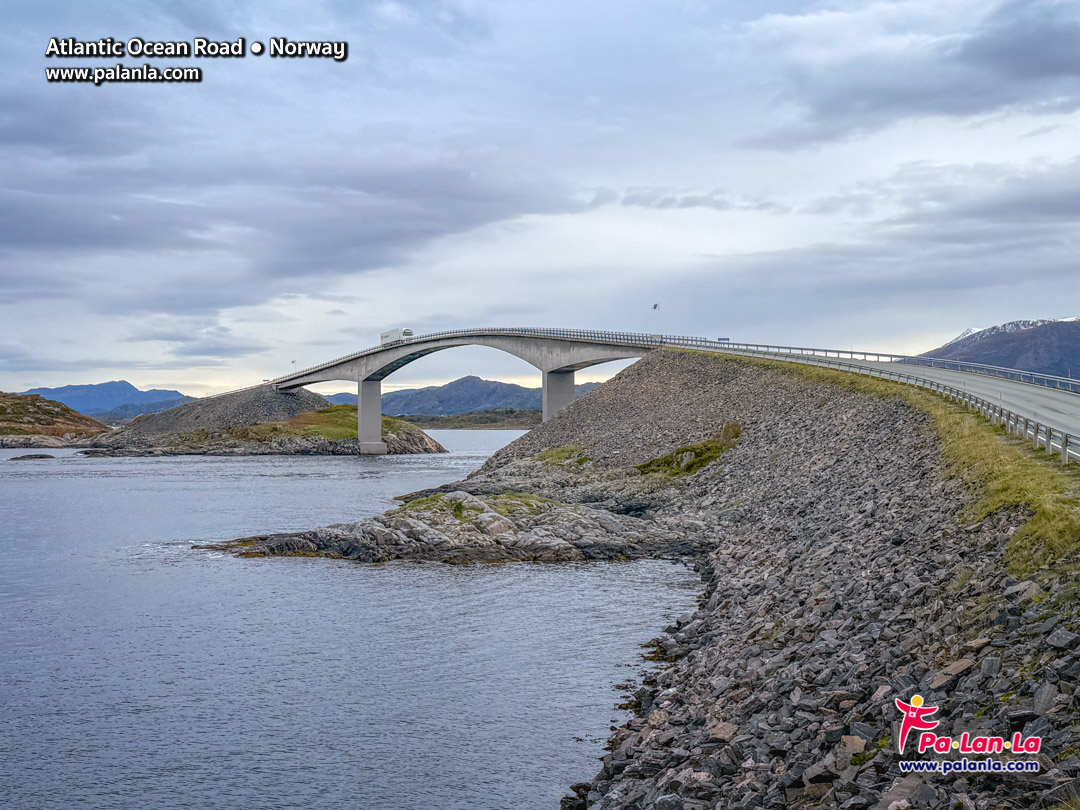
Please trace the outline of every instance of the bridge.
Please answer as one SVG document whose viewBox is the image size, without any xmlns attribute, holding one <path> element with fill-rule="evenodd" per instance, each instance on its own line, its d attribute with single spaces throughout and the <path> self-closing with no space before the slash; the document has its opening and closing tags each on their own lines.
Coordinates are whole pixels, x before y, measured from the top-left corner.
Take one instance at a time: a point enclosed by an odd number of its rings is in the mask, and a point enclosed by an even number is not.
<svg viewBox="0 0 1080 810">
<path fill-rule="evenodd" d="M 691 349 L 828 367 L 925 388 L 976 410 L 1012 434 L 1031 440 L 1034 446 L 1059 454 L 1064 463 L 1080 461 L 1080 380 L 967 362 L 875 352 L 741 343 L 695 337 L 584 330 L 529 328 L 491 328 L 448 331 L 404 338 L 376 346 L 268 381 L 278 390 L 286 391 L 310 384 L 333 381 L 352 381 L 358 385 L 358 435 L 361 454 L 385 454 L 386 446 L 381 439 L 381 384 L 388 375 L 423 356 L 454 347 L 476 345 L 500 349 L 525 361 L 542 372 L 543 420 L 548 420 L 573 401 L 575 371 L 612 360 L 639 358 L 652 351 L 666 347 Z"/>
</svg>

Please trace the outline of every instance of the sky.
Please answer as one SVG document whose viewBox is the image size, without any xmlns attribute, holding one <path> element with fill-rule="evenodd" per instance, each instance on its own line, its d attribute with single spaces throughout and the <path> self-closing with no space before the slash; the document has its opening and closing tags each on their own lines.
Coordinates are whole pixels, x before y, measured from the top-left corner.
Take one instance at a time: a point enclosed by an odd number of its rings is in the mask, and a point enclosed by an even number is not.
<svg viewBox="0 0 1080 810">
<path fill-rule="evenodd" d="M 966 328 L 1022 319 L 1080 316 L 1080 0 L 918 0 L 811 2 L 772 0 L 316 1 L 192 0 L 186 3 L 43 1 L 0 9 L 0 390 L 127 379 L 140 387 L 176 388 L 195 396 L 235 388 L 374 345 L 384 329 L 403 326 L 422 332 L 485 326 L 547 326 L 669 333 L 762 342 L 917 353 L 944 343 Z M 45 58 L 50 37 L 109 38 L 157 41 L 348 41 L 348 60 L 301 58 Z M 384 390 L 444 382 L 467 374 L 538 385 L 537 371 L 491 349 L 463 348 L 428 356 L 387 378 Z M 202 67 L 201 83 L 49 83 L 45 67 L 108 66 Z M 605 379 L 618 365 L 579 371 L 578 380 Z"/>
</svg>

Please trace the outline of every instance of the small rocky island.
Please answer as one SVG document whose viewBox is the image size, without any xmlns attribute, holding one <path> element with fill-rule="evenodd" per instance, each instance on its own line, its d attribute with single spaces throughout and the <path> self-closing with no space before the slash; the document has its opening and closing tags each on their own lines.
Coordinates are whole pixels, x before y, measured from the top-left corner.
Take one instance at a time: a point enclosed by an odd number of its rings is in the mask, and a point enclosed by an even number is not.
<svg viewBox="0 0 1080 810">
<path fill-rule="evenodd" d="M 357 455 L 357 414 L 355 405 L 332 405 L 327 399 L 303 389 L 293 392 L 279 392 L 267 385 L 194 401 L 154 413 L 142 415 L 115 430 L 60 403 L 35 395 L 0 394 L 0 447 L 49 448 L 85 448 L 85 455 L 112 456 L 184 455 Z M 383 416 L 382 437 L 390 454 L 441 453 L 447 450 L 417 426 L 398 418 Z"/>
<path fill-rule="evenodd" d="M 140 416 L 122 428 L 96 436 L 89 444 L 88 454 L 109 455 L 354 455 L 358 453 L 356 406 L 332 404 L 319 395 L 302 389 L 292 392 L 279 392 L 266 385 L 250 389 L 198 400 L 159 412 Z M 383 416 L 382 436 L 391 454 L 447 452 L 444 448 L 421 429 L 400 419 Z"/>
<path fill-rule="evenodd" d="M 1075 796 L 1080 782 L 1080 732 L 1075 722 L 1080 698 L 1080 513 L 1077 480 L 970 414 L 925 392 L 827 370 L 679 351 L 656 352 L 499 452 L 465 481 L 404 497 L 402 506 L 379 517 L 305 532 L 245 538 L 222 546 L 244 556 L 317 555 L 367 562 L 391 560 L 510 561 L 619 560 L 650 556 L 688 560 L 702 573 L 700 605 L 652 641 L 650 659 L 658 662 L 630 697 L 630 719 L 611 736 L 600 772 L 563 799 L 563 810 L 644 810 L 648 808 L 871 808 L 893 810 L 1053 806 Z M 1040 736 L 1039 774 L 904 775 L 898 767 L 896 699 L 918 694 L 938 708 L 939 733 Z"/>
</svg>

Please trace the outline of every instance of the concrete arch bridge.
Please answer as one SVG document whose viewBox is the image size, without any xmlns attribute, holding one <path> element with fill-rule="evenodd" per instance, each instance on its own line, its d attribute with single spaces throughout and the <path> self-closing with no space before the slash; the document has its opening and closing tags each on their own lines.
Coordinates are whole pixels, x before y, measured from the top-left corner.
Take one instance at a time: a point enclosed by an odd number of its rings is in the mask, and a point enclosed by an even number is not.
<svg viewBox="0 0 1080 810">
<path fill-rule="evenodd" d="M 358 384 L 358 435 L 362 454 L 381 454 L 387 451 L 381 439 L 381 383 L 385 377 L 415 360 L 441 350 L 460 346 L 477 345 L 499 349 L 522 359 L 543 373 L 543 419 L 548 420 L 573 400 L 575 371 L 607 361 L 638 358 L 658 348 L 677 347 L 829 367 L 925 388 L 978 411 L 1014 435 L 1025 437 L 1049 452 L 1059 453 L 1063 463 L 1080 461 L 1080 379 L 953 360 L 863 351 L 742 343 L 696 337 L 583 330 L 531 328 L 492 328 L 449 331 L 399 339 L 269 381 L 276 389 L 286 391 L 314 383 L 347 380 Z"/>
<path fill-rule="evenodd" d="M 639 358 L 661 344 L 645 344 L 639 339 L 662 337 L 576 330 L 524 329 L 477 329 L 452 331 L 398 339 L 270 381 L 276 389 L 286 391 L 310 384 L 333 381 L 352 381 L 358 384 L 358 433 L 360 454 L 384 454 L 387 446 L 381 440 L 381 381 L 399 369 L 420 358 L 445 349 L 464 346 L 484 346 L 500 350 L 524 360 L 542 373 L 542 408 L 545 421 L 574 400 L 575 371 L 594 365 L 615 360 Z"/>
</svg>

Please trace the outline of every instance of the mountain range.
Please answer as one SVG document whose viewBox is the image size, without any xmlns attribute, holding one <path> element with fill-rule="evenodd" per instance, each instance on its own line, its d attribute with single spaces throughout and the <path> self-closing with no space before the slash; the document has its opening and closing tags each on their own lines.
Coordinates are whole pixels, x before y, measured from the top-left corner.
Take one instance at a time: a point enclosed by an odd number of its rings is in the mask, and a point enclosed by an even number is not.
<svg viewBox="0 0 1080 810">
<path fill-rule="evenodd" d="M 1080 318 L 1062 320 L 1019 320 L 979 330 L 969 329 L 945 345 L 921 355 L 927 357 L 961 360 L 976 363 L 1013 368 L 1062 376 L 1080 376 Z"/>
<path fill-rule="evenodd" d="M 407 389 L 385 393 L 382 398 L 382 409 L 384 414 L 393 416 L 408 415 L 450 415 L 470 413 L 499 409 L 511 409 L 522 411 L 542 409 L 542 390 L 538 388 L 528 388 L 514 384 L 485 380 L 475 376 L 467 376 L 441 386 L 432 386 L 419 389 Z M 356 394 L 342 393 L 329 396 L 329 400 L 335 404 L 356 404 Z M 597 383 L 584 383 L 574 387 L 579 397 L 601 384 Z"/>
<path fill-rule="evenodd" d="M 178 391 L 167 389 L 140 390 L 127 381 L 121 380 L 98 384 L 72 385 L 53 388 L 35 388 L 21 393 L 26 394 L 36 394 L 53 401 L 59 402 L 80 413 L 92 416 L 106 422 L 127 421 L 138 415 L 163 410 L 195 399 Z"/>
</svg>

